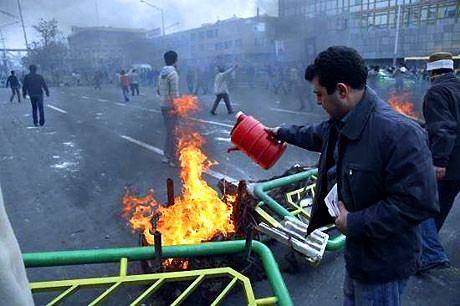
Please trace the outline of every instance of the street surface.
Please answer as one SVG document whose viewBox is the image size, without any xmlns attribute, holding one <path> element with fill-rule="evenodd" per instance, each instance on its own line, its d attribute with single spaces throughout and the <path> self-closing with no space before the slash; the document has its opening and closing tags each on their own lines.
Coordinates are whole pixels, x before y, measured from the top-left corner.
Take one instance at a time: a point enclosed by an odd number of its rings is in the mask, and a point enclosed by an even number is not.
<svg viewBox="0 0 460 306">
<path fill-rule="evenodd" d="M 23 252 L 53 251 L 138 246 L 138 235 L 132 233 L 120 215 L 123 187 L 133 186 L 142 193 L 153 186 L 158 202 L 166 202 L 166 179 L 172 177 L 179 186 L 178 170 L 161 163 L 164 137 L 163 121 L 153 89 L 141 88 L 141 96 L 135 97 L 128 103 L 122 102 L 121 90 L 107 84 L 100 92 L 90 87 L 72 87 L 50 88 L 51 98 L 45 98 L 45 127 L 35 127 L 32 123 L 30 101 L 9 103 L 10 90 L 0 88 L 0 116 L 2 124 L 0 130 L 0 176 L 7 212 Z M 213 188 L 222 176 L 230 180 L 258 180 L 278 175 L 294 164 L 315 165 L 319 155 L 290 146 L 280 161 L 269 171 L 264 171 L 240 152 L 225 153 L 231 145 L 229 133 L 235 121 L 233 115 L 227 115 L 223 101 L 217 111 L 217 117 L 208 113 L 215 96 L 206 95 L 199 98 L 203 109 L 192 116 L 196 129 L 208 139 L 204 150 L 210 159 L 220 163 L 203 176 Z M 300 264 L 295 273 L 291 273 L 285 256 L 292 256 L 288 249 L 272 242 L 270 246 L 274 252 L 295 305 L 341 305 L 344 264 L 342 251 L 327 253 L 319 267 L 313 268 L 298 258 Z M 458 197 L 440 235 L 451 261 L 452 268 L 411 278 L 403 298 L 403 305 L 460 305 L 460 244 L 457 240 L 460 214 L 460 200 Z M 268 126 L 284 124 L 306 124 L 318 122 L 326 118 L 319 106 L 315 105 L 314 113 L 297 112 L 298 105 L 290 98 L 278 98 L 262 93 L 251 93 L 248 89 L 230 94 L 235 110 L 242 110 L 258 118 Z M 104 276 L 118 273 L 118 264 L 32 269 L 27 270 L 30 281 L 62 279 L 72 277 Z M 269 283 L 265 280 L 255 283 L 256 296 L 269 295 Z M 85 303 L 87 296 L 67 300 L 66 305 L 80 305 Z M 52 294 L 35 295 L 37 305 L 42 305 Z M 121 294 L 111 305 L 126 305 Z M 240 305 L 236 296 L 232 296 L 227 304 Z M 125 294 L 133 299 L 135 292 L 129 291 Z"/>
</svg>

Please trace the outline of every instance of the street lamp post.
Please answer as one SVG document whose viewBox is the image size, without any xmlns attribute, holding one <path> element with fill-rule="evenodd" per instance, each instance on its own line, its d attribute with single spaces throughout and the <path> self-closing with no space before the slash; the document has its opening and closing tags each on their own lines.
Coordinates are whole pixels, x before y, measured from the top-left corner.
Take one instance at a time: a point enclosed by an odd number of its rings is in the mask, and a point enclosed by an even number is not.
<svg viewBox="0 0 460 306">
<path fill-rule="evenodd" d="M 162 26 L 162 35 L 165 36 L 165 32 L 164 19 L 164 9 L 162 8 L 160 8 L 144 0 L 140 0 L 140 2 L 144 3 L 157 10 L 161 12 Z"/>
<path fill-rule="evenodd" d="M 29 49 L 29 47 L 27 37 L 26 31 L 25 29 L 23 17 L 22 10 L 20 2 L 20 0 L 17 0 L 18 8 L 20 14 L 20 18 L 22 26 L 23 32 L 26 48 Z"/>
</svg>

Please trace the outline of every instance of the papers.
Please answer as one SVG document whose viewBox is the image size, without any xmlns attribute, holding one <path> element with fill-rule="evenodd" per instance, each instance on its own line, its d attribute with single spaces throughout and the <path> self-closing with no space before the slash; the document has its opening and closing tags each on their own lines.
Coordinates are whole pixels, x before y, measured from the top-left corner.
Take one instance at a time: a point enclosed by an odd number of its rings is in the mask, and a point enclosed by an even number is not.
<svg viewBox="0 0 460 306">
<path fill-rule="evenodd" d="M 333 217 L 337 217 L 339 213 L 338 202 L 337 184 L 335 184 L 331 190 L 325 198 L 325 203 L 328 208 L 328 210 L 329 214 Z"/>
</svg>

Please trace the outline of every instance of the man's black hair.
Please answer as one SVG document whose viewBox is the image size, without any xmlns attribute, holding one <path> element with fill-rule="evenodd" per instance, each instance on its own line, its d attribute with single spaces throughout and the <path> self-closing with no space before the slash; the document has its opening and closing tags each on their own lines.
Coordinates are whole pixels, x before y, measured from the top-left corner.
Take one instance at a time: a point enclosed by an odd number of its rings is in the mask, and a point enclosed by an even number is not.
<svg viewBox="0 0 460 306">
<path fill-rule="evenodd" d="M 178 55 L 175 51 L 169 50 L 171 51 L 167 51 L 164 55 L 164 60 L 166 65 L 170 66 L 176 63 L 177 61 Z"/>
<path fill-rule="evenodd" d="M 14 75 L 15 73 L 15 71 L 13 70 L 11 70 L 11 74 Z"/>
<path fill-rule="evenodd" d="M 37 70 L 37 66 L 33 64 L 32 63 L 29 67 L 29 69 L 31 73 L 35 73 Z"/>
<path fill-rule="evenodd" d="M 327 89 L 327 94 L 332 94 L 335 92 L 337 83 L 344 83 L 351 87 L 351 88 L 360 90 L 365 88 L 368 71 L 363 59 L 362 58 L 355 49 L 343 46 L 333 46 L 320 53 L 316 58 L 313 64 L 308 66 L 305 73 L 305 79 L 311 82 L 317 76 L 319 84 Z"/>
</svg>

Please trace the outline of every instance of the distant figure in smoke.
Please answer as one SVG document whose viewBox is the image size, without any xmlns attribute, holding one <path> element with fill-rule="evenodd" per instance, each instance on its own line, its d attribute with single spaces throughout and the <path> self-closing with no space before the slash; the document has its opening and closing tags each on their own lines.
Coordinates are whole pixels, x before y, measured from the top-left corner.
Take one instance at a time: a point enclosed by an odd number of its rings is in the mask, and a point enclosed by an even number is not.
<svg viewBox="0 0 460 306">
<path fill-rule="evenodd" d="M 42 127 L 45 123 L 44 111 L 43 102 L 43 89 L 46 93 L 47 97 L 51 96 L 50 95 L 47 85 L 42 75 L 36 73 L 37 69 L 36 65 L 30 65 L 29 67 L 30 73 L 25 76 L 23 86 L 23 96 L 25 100 L 27 93 L 30 97 L 32 108 L 33 122 L 36 127 L 38 124 L 37 113 L 37 109 L 38 109 L 40 117 L 39 123 Z"/>
<path fill-rule="evenodd" d="M 214 85 L 214 89 L 216 97 L 214 104 L 210 112 L 212 115 L 216 115 L 215 111 L 223 98 L 227 108 L 228 114 L 234 113 L 230 101 L 228 92 L 228 88 L 227 81 L 232 72 L 239 67 L 235 65 L 227 70 L 222 67 L 218 67 L 218 72 L 215 78 Z"/>
<path fill-rule="evenodd" d="M 98 72 L 96 72 L 93 80 L 94 82 L 95 91 L 96 90 L 101 90 L 101 82 L 100 73 Z"/>
<path fill-rule="evenodd" d="M 197 82 L 194 94 L 197 95 L 198 95 L 199 89 L 201 89 L 203 94 L 207 94 L 209 90 L 207 82 L 207 73 L 205 68 L 203 67 L 197 71 Z"/>
<path fill-rule="evenodd" d="M 195 78 L 195 72 L 193 68 L 191 67 L 188 68 L 186 76 L 186 81 L 189 93 L 193 93 Z"/>
<path fill-rule="evenodd" d="M 8 84 L 10 86 L 12 93 L 10 100 L 12 103 L 15 96 L 16 95 L 17 95 L 18 101 L 19 104 L 21 102 L 19 90 L 20 85 L 18 80 L 16 76 L 15 75 L 15 71 L 11 71 L 11 75 L 8 78 L 6 84 L 6 88 L 8 88 Z"/>
<path fill-rule="evenodd" d="M 128 97 L 129 92 L 129 88 L 130 82 L 128 76 L 126 75 L 124 70 L 122 70 L 120 76 L 120 85 L 122 89 L 123 97 L 124 95 L 125 102 L 129 102 L 130 101 Z"/>
<path fill-rule="evenodd" d="M 139 96 L 139 76 L 135 69 L 133 69 L 131 73 L 129 75 L 130 85 L 132 96 L 136 95 Z"/>
<path fill-rule="evenodd" d="M 167 51 L 164 55 L 165 66 L 162 69 L 158 81 L 158 93 L 162 101 L 161 109 L 164 120 L 166 132 L 164 151 L 164 157 L 162 161 L 163 163 L 167 163 L 171 166 L 175 166 L 177 159 L 176 153 L 175 132 L 177 121 L 176 115 L 171 112 L 172 106 L 173 108 L 172 99 L 179 97 L 179 77 L 176 69 L 178 56 L 176 52 L 172 51 Z"/>
</svg>

